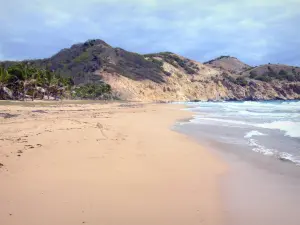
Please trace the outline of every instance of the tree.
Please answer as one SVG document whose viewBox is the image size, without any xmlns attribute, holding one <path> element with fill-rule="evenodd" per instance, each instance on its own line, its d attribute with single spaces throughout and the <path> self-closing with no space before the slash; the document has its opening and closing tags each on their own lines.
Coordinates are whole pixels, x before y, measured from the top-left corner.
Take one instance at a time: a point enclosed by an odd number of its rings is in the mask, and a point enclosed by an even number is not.
<svg viewBox="0 0 300 225">
<path fill-rule="evenodd" d="M 106 99 L 111 98 L 111 87 L 107 84 L 103 82 L 88 84 L 74 89 L 74 81 L 69 77 L 64 77 L 59 74 L 49 70 L 32 66 L 31 64 L 25 62 L 14 64 L 6 68 L 0 65 L 0 99 L 6 99 L 8 98 L 13 99 L 24 100 L 28 95 L 33 100 L 39 96 L 43 100 L 47 94 L 49 100 L 51 95 L 55 99 L 65 97 L 68 95 L 70 98 L 72 93 L 77 92 L 74 96 L 75 97 L 91 99 Z"/>
<path fill-rule="evenodd" d="M 287 74 L 287 72 L 286 71 L 281 69 L 279 72 L 279 75 L 282 76 L 286 76 Z"/>
<path fill-rule="evenodd" d="M 250 77 L 251 79 L 255 79 L 256 76 L 257 78 L 257 72 L 253 70 L 251 71 L 250 72 Z"/>
<path fill-rule="evenodd" d="M 11 78 L 11 76 L 5 68 L 1 67 L 0 68 L 0 88 L 1 88 L 7 85 L 9 82 Z"/>
<path fill-rule="evenodd" d="M 270 82 L 271 80 L 271 78 L 267 76 L 261 75 L 259 76 L 258 76 L 254 79 L 259 80 L 266 82 Z"/>
<path fill-rule="evenodd" d="M 8 89 L 7 91 L 7 86 L 9 85 L 13 78 L 14 77 L 10 74 L 8 72 L 4 67 L 0 67 L 0 98 L 5 98 L 1 96 L 3 96 L 6 95 L 8 90 L 11 91 Z M 10 97 L 12 97 L 11 95 Z"/>
<path fill-rule="evenodd" d="M 86 84 L 75 89 L 74 97 L 77 97 L 85 99 L 105 99 L 105 95 L 107 97 L 106 95 L 111 93 L 111 89 L 110 85 L 103 83 L 89 83 L 91 84 Z"/>
<path fill-rule="evenodd" d="M 235 82 L 237 84 L 242 86 L 246 86 L 248 83 L 248 81 L 243 77 L 238 77 Z"/>
<path fill-rule="evenodd" d="M 37 72 L 35 68 L 31 67 L 29 64 L 25 63 L 21 63 L 13 66 L 8 69 L 9 73 L 12 74 L 17 77 L 18 83 L 18 90 L 17 90 L 20 96 L 20 93 L 22 93 L 22 99 L 25 100 L 26 95 L 29 90 L 33 90 L 33 88 L 35 85 L 36 80 L 34 78 L 34 73 L 36 73 Z"/>
<path fill-rule="evenodd" d="M 51 94 L 54 95 L 54 98 L 57 99 L 58 92 L 59 86 L 59 80 L 57 76 L 53 73 L 49 71 L 47 71 L 46 76 L 46 80 L 45 85 L 47 93 L 48 100 L 49 99 Z"/>
</svg>

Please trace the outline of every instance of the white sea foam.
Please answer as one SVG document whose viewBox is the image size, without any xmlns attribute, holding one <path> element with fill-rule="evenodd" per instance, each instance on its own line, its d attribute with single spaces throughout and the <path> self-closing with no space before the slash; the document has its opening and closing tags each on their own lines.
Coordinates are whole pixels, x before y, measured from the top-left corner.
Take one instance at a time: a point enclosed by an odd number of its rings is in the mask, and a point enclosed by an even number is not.
<svg viewBox="0 0 300 225">
<path fill-rule="evenodd" d="M 244 137 L 247 138 L 251 138 L 253 136 L 265 136 L 266 134 L 260 132 L 255 130 L 253 130 L 247 133 L 246 134 Z"/>
<path fill-rule="evenodd" d="M 221 126 L 230 128 L 230 130 L 224 129 L 226 139 L 231 140 L 230 143 L 233 143 L 233 140 L 241 138 L 242 143 L 245 139 L 251 147 L 251 149 L 264 155 L 270 155 L 277 158 L 294 162 L 300 165 L 300 161 L 299 142 L 294 139 L 290 139 L 283 136 L 287 136 L 293 138 L 300 138 L 300 101 L 280 101 L 258 102 L 249 102 L 200 102 L 188 104 L 189 109 L 195 113 L 194 117 L 190 122 L 194 124 L 211 125 L 217 129 Z M 212 137 L 219 138 L 221 137 L 223 129 L 220 129 L 220 132 L 213 132 L 213 129 L 209 129 Z M 261 136 L 259 140 L 262 140 L 265 146 L 259 144 L 255 137 L 257 136 Z M 273 132 L 272 130 L 282 131 L 282 135 L 278 132 Z M 243 132 L 243 139 L 240 135 L 239 131 Z"/>
<path fill-rule="evenodd" d="M 249 126 L 268 129 L 275 129 L 279 130 L 284 131 L 286 136 L 295 137 L 300 137 L 300 122 L 288 121 L 276 121 L 269 123 L 264 123 L 260 124 L 241 121 L 240 120 L 224 119 L 208 117 L 199 116 L 195 116 L 194 118 L 189 121 L 191 122 L 201 124 L 216 124 L 224 126 Z"/>
<path fill-rule="evenodd" d="M 260 153 L 264 155 L 274 155 L 274 151 L 275 152 L 273 149 L 269 149 L 262 145 L 258 144 L 258 142 L 257 141 L 253 139 L 249 139 L 249 145 L 254 148 L 251 149 L 256 152 Z"/>
<path fill-rule="evenodd" d="M 300 165 L 300 159 L 298 156 L 298 158 L 294 156 L 293 155 L 286 152 L 281 152 L 274 149 L 270 149 L 265 147 L 265 146 L 258 144 L 258 142 L 257 141 L 253 139 L 249 139 L 249 145 L 254 148 L 252 148 L 253 151 L 267 156 L 272 156 L 277 158 L 281 160 L 286 160 L 295 163 L 296 165 Z"/>
<path fill-rule="evenodd" d="M 241 121 L 236 120 L 222 119 L 217 118 L 203 117 L 199 117 L 197 116 L 190 120 L 190 122 L 203 124 L 204 123 L 209 123 L 214 122 L 219 124 L 220 125 L 224 125 L 228 126 L 233 125 L 249 125 L 248 123 Z"/>
<path fill-rule="evenodd" d="M 300 122 L 286 121 L 276 121 L 269 123 L 257 124 L 256 126 L 258 127 L 270 129 L 276 129 L 284 131 L 286 136 L 295 137 L 300 137 Z"/>
</svg>

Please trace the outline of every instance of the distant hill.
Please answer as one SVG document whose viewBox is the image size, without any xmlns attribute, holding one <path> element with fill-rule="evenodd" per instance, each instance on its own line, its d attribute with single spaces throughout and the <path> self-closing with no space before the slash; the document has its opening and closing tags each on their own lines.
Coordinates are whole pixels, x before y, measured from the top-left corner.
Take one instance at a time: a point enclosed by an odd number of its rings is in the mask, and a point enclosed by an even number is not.
<svg viewBox="0 0 300 225">
<path fill-rule="evenodd" d="M 204 64 L 212 66 L 213 68 L 217 68 L 231 73 L 237 74 L 251 68 L 252 67 L 242 62 L 236 58 L 235 57 L 227 56 L 221 56 L 217 58 L 206 62 Z"/>
<path fill-rule="evenodd" d="M 284 80 L 292 82 L 299 81 L 300 81 L 300 67 L 297 67 L 279 64 L 266 64 L 268 65 L 263 65 L 255 67 L 249 70 L 243 71 L 242 75 L 243 75 L 252 79 L 260 80 L 264 81 L 269 82 L 273 80 L 280 80 L 284 81 Z"/>
<path fill-rule="evenodd" d="M 23 61 L 39 68 L 45 68 L 66 78 L 71 78 L 76 85 L 80 85 L 99 82 L 108 84 L 112 89 L 112 93 L 120 98 L 125 100 L 148 101 L 176 101 L 199 100 L 259 100 L 282 99 L 300 99 L 300 68 L 286 65 L 279 65 L 271 64 L 252 67 L 234 57 L 224 56 L 202 63 L 181 56 L 170 52 L 165 52 L 143 55 L 136 53 L 130 52 L 120 48 L 115 48 L 101 40 L 90 40 L 83 43 L 76 44 L 59 52 L 51 57 L 46 59 Z M 2 62 L 1 64 L 5 66 L 15 64 L 18 62 Z"/>
<path fill-rule="evenodd" d="M 62 50 L 50 58 L 38 61 L 32 61 L 39 66 L 43 66 L 55 71 L 63 75 L 72 77 L 76 85 L 77 84 L 99 80 L 100 76 L 93 74 L 98 70 L 110 73 L 116 73 L 134 80 L 148 79 L 157 82 L 163 82 L 163 72 L 159 65 L 145 59 L 142 55 L 126 51 L 120 48 L 114 48 L 101 40 L 91 40 L 80 44 L 76 44 L 68 48 Z"/>
</svg>

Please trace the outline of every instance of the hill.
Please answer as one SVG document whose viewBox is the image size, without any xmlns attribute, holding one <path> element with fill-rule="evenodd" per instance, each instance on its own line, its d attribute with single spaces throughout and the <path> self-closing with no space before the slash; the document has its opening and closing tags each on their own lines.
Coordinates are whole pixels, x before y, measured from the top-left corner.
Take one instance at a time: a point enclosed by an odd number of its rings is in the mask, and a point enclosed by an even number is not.
<svg viewBox="0 0 300 225">
<path fill-rule="evenodd" d="M 94 76 L 95 71 L 99 71 L 111 73 L 116 73 L 134 80 L 139 80 L 148 79 L 158 83 L 163 81 L 163 72 L 160 67 L 160 66 L 145 59 L 142 55 L 126 51 L 120 48 L 114 48 L 101 40 L 90 40 L 84 43 L 74 45 L 70 48 L 61 50 L 61 51 L 50 58 L 37 62 L 38 66 L 45 66 L 52 70 L 56 71 L 61 74 L 72 77 L 76 85 L 77 84 L 95 81 L 101 78 L 98 76 Z"/>
<path fill-rule="evenodd" d="M 300 81 L 300 67 L 297 67 L 279 64 L 266 64 L 268 65 L 263 65 L 255 67 L 249 70 L 243 72 L 242 75 L 243 75 L 252 79 L 260 80 L 264 81 L 269 82 L 273 80 L 287 81 L 294 82 Z"/>
<path fill-rule="evenodd" d="M 170 52 L 165 52 L 143 55 L 136 53 L 130 52 L 120 48 L 115 48 L 101 40 L 90 40 L 83 43 L 77 44 L 62 50 L 50 58 L 38 60 L 23 61 L 22 64 L 29 64 L 34 67 L 41 68 L 51 71 L 64 79 L 71 79 L 76 87 L 91 84 L 95 85 L 100 84 L 108 84 L 111 95 L 119 99 L 141 101 L 176 101 L 199 100 L 259 100 L 282 99 L 299 99 L 300 95 L 299 68 L 283 65 L 264 65 L 256 67 L 252 67 L 233 57 L 225 56 L 203 63 L 192 60 Z M 6 67 L 16 64 L 18 62 L 3 62 L 2 65 Z M 89 92 L 90 88 L 86 91 Z"/>
<path fill-rule="evenodd" d="M 252 67 L 242 62 L 238 59 L 234 57 L 228 56 L 221 56 L 217 58 L 206 62 L 204 64 L 212 66 L 213 68 L 217 68 L 223 71 L 228 71 L 226 72 L 237 74 L 242 72 L 251 68 Z"/>
</svg>

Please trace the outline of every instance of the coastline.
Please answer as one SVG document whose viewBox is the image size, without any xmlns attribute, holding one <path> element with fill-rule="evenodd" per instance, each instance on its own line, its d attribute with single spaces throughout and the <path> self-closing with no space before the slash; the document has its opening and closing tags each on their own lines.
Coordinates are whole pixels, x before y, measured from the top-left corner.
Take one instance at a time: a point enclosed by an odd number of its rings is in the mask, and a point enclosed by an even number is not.
<svg viewBox="0 0 300 225">
<path fill-rule="evenodd" d="M 87 224 L 136 225 L 196 224 L 215 225 L 224 224 L 225 217 L 221 197 L 220 176 L 227 172 L 227 164 L 187 136 L 171 130 L 171 126 L 177 121 L 189 117 L 192 113 L 178 109 L 183 107 L 179 105 L 161 104 L 113 103 L 111 104 L 68 104 L 40 106 L 0 106 L 1 112 L 17 116 L 9 118 L 0 118 L 1 147 L 0 158 L 3 165 L 0 169 L 1 190 L 0 195 L 0 223 L 8 225 L 30 224 L 59 225 Z"/>
<path fill-rule="evenodd" d="M 221 141 L 219 142 L 215 139 L 209 138 L 204 134 L 212 131 L 198 124 L 188 123 L 177 126 L 175 130 L 189 136 L 210 152 L 220 158 L 228 164 L 228 170 L 221 178 L 222 199 L 224 204 L 225 224 L 232 225 L 254 225 L 279 225 L 284 224 L 295 225 L 299 225 L 299 213 L 300 199 L 299 195 L 300 189 L 300 167 L 293 163 L 288 161 L 283 161 L 273 157 L 264 156 L 248 149 L 244 149 L 234 144 L 227 144 Z M 226 135 L 226 130 L 215 126 L 214 129 L 218 129 Z"/>
</svg>

